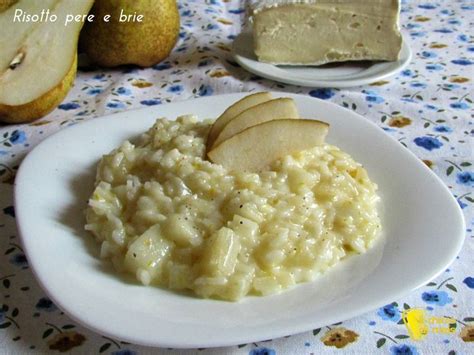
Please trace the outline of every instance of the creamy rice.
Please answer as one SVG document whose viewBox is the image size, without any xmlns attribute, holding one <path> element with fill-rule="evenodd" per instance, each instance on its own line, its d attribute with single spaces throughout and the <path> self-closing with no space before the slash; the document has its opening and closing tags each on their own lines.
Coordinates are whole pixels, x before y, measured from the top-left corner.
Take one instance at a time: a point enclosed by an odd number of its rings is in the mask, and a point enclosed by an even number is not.
<svg viewBox="0 0 474 355">
<path fill-rule="evenodd" d="M 270 170 L 259 173 L 229 172 L 223 167 L 205 160 L 205 142 L 211 121 L 198 122 L 194 116 L 183 116 L 174 121 L 159 119 L 136 146 L 128 142 L 102 158 L 98 167 L 95 190 L 89 201 L 86 229 L 92 232 L 101 244 L 101 257 L 111 259 L 117 271 L 133 273 L 139 281 L 146 285 L 153 284 L 176 290 L 192 290 L 198 296 L 237 300 L 248 294 L 265 295 L 276 293 L 292 285 L 310 280 L 351 253 L 364 253 L 377 236 L 380 226 L 377 205 L 376 185 L 370 181 L 365 169 L 347 154 L 328 144 L 287 156 L 273 163 Z"/>
</svg>

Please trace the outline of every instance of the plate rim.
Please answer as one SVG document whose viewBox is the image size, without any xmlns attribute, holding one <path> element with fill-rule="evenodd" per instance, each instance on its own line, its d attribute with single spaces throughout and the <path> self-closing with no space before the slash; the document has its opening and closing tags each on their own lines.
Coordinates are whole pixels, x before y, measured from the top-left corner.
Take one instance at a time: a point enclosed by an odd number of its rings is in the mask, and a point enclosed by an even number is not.
<svg viewBox="0 0 474 355">
<path fill-rule="evenodd" d="M 402 35 L 402 45 L 400 53 L 400 57 L 397 61 L 391 62 L 381 62 L 384 63 L 399 63 L 399 65 L 387 71 L 377 75 L 374 75 L 359 79 L 318 79 L 318 80 L 290 77 L 284 77 L 271 73 L 272 68 L 277 66 L 269 63 L 263 63 L 246 57 L 240 54 L 238 50 L 238 45 L 242 40 L 243 37 L 249 35 L 249 30 L 244 30 L 233 40 L 231 52 L 232 56 L 241 67 L 249 72 L 267 79 L 287 84 L 308 87 L 333 88 L 348 88 L 365 85 L 388 78 L 407 67 L 411 60 L 413 55 L 412 51 L 404 35 Z M 269 71 L 256 69 L 253 63 L 258 63 L 258 65 L 264 65 Z"/>
<path fill-rule="evenodd" d="M 68 305 L 64 304 L 63 300 L 57 298 L 53 291 L 49 289 L 43 279 L 44 275 L 40 275 L 34 266 L 37 260 L 32 257 L 33 253 L 28 246 L 28 239 L 25 234 L 23 221 L 28 217 L 23 214 L 23 209 L 18 209 L 16 219 L 18 233 L 25 248 L 25 252 L 30 263 L 31 269 L 41 287 L 57 306 L 76 322 L 100 334 L 117 337 L 117 334 L 106 329 L 97 327 L 81 317 Z M 90 120 L 62 130 L 55 133 L 44 140 L 28 154 L 20 166 L 14 186 L 14 200 L 15 208 L 20 205 L 21 187 L 25 180 L 24 176 L 28 171 L 29 161 L 35 158 L 34 150 L 38 152 L 37 147 L 45 145 L 47 141 L 53 141 L 54 137 L 81 125 L 93 124 L 99 120 L 105 122 L 112 119 L 117 119 L 116 114 L 131 115 L 137 111 L 152 112 L 159 111 L 159 107 L 143 108 L 121 112 Z M 142 339 L 121 334 L 118 338 L 130 342 L 141 345 L 180 348 L 213 347 L 236 345 L 243 343 L 238 337 L 231 341 L 215 339 L 209 339 L 201 343 L 192 343 L 157 341 Z M 402 289 L 397 293 L 391 293 L 382 300 L 377 300 L 377 304 L 381 305 L 412 291 L 438 275 L 452 262 L 462 247 L 464 239 L 462 235 L 457 239 L 457 243 L 451 255 L 445 259 L 445 265 L 430 273 L 428 278 L 415 282 L 407 288 Z M 271 92 L 276 96 L 285 95 L 295 97 L 302 97 L 324 105 L 333 105 L 358 117 L 374 127 L 381 129 L 376 124 L 353 112 L 333 103 L 303 95 L 278 92 Z M 287 329 L 269 331 L 274 338 L 298 333 L 309 330 L 308 325 L 300 323 L 298 327 L 292 324 L 290 333 Z M 408 149 L 404 151 L 417 160 L 427 173 L 431 174 L 449 195 L 451 200 L 456 201 L 444 183 L 436 174 L 420 162 L 418 157 Z M 368 302 L 356 309 L 344 313 L 344 319 L 348 319 L 366 312 L 375 308 L 373 302 Z M 203 98 L 196 100 L 218 100 L 220 96 L 226 96 L 233 99 L 237 99 L 246 95 L 246 93 L 219 95 Z M 462 217 L 460 229 L 463 233 L 465 229 L 465 221 L 460 208 L 456 202 L 458 216 Z M 262 335 L 248 338 L 243 342 L 262 341 Z M 394 138 L 384 133 L 386 139 L 390 139 L 398 144 Z M 170 104 L 182 104 L 182 101 Z M 313 325 L 318 325 L 316 320 Z"/>
</svg>

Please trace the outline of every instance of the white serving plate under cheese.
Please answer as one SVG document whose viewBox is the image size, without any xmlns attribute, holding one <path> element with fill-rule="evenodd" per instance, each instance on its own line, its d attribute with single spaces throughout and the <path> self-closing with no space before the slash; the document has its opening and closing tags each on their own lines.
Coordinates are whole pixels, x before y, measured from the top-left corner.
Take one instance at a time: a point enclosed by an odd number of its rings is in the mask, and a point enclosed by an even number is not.
<svg viewBox="0 0 474 355">
<path fill-rule="evenodd" d="M 410 62 L 412 55 L 411 50 L 405 39 L 403 40 L 401 52 L 398 60 L 391 62 L 372 62 L 368 61 L 356 62 L 346 62 L 329 64 L 324 66 L 282 66 L 259 62 L 256 57 L 253 51 L 253 41 L 251 32 L 247 30 L 239 35 L 234 41 L 232 53 L 236 61 L 245 69 L 257 75 L 283 83 L 308 87 L 332 87 L 336 88 L 351 87 L 369 84 L 386 78 L 393 75 L 406 67 Z"/>
<path fill-rule="evenodd" d="M 197 114 L 201 119 L 216 117 L 227 107 L 248 93 L 208 97 L 120 113 L 79 124 L 61 131 L 42 142 L 25 158 L 18 172 L 15 187 L 15 208 L 19 232 L 31 267 L 39 283 L 55 304 L 77 322 L 104 335 L 139 344 L 163 347 L 190 348 L 223 346 L 247 343 L 299 333 L 350 318 L 392 302 L 432 279 L 446 268 L 456 256 L 462 245 L 465 227 L 461 211 L 456 201 L 442 181 L 412 153 L 374 124 L 355 113 L 334 104 L 306 96 L 282 93 L 271 93 L 276 97 L 287 96 L 295 99 L 302 117 L 315 117 L 331 124 L 327 142 L 337 145 L 365 166 L 372 180 L 379 185 L 385 244 L 380 242 L 369 253 L 346 260 L 313 282 L 300 285 L 281 294 L 264 297 L 247 297 L 238 303 L 202 299 L 178 294 L 164 289 L 142 286 L 131 278 L 118 276 L 109 264 L 98 258 L 99 246 L 84 229 L 85 220 L 83 212 L 93 188 L 96 166 L 101 156 L 148 129 L 158 117 L 174 118 L 184 114 Z"/>
</svg>

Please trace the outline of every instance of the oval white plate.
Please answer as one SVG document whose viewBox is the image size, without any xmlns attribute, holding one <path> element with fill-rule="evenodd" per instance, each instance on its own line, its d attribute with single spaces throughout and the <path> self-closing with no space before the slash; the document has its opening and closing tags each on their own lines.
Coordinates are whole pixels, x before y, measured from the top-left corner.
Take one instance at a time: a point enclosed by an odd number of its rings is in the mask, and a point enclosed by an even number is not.
<svg viewBox="0 0 474 355">
<path fill-rule="evenodd" d="M 142 286 L 130 279 L 117 276 L 108 264 L 98 258 L 98 246 L 90 235 L 83 231 L 84 220 L 83 211 L 93 187 L 96 165 L 101 156 L 118 146 L 125 140 L 147 130 L 158 117 L 174 118 L 180 115 L 193 113 L 202 118 L 214 117 L 245 94 L 232 94 L 192 100 L 121 113 L 79 124 L 55 134 L 37 146 L 24 160 L 17 175 L 15 190 L 15 202 L 18 227 L 30 265 L 40 284 L 52 300 L 74 320 L 100 333 L 134 343 L 153 346 L 190 348 L 233 345 L 289 335 L 347 319 L 388 303 L 422 285 L 445 269 L 457 254 L 463 242 L 464 222 L 460 209 L 448 190 L 438 178 L 410 152 L 376 126 L 357 114 L 330 103 L 300 95 L 284 94 L 295 99 L 303 117 L 316 117 L 331 123 L 328 141 L 341 147 L 366 167 L 372 179 L 378 183 L 383 201 L 385 244 L 383 252 L 381 243 L 369 254 L 349 259 L 317 281 L 299 286 L 287 292 L 269 297 L 249 297 L 238 303 L 199 299 L 156 288 Z"/>
<path fill-rule="evenodd" d="M 234 40 L 233 47 L 233 55 L 236 61 L 245 69 L 260 76 L 280 82 L 290 84 L 311 87 L 352 87 L 367 84 L 381 80 L 393 75 L 407 66 L 411 59 L 412 54 L 410 48 L 405 40 L 403 42 L 399 60 L 391 62 L 369 62 L 371 61 L 337 63 L 319 67 L 315 66 L 279 66 L 258 61 L 253 51 L 253 40 L 250 31 L 244 31 Z"/>
</svg>

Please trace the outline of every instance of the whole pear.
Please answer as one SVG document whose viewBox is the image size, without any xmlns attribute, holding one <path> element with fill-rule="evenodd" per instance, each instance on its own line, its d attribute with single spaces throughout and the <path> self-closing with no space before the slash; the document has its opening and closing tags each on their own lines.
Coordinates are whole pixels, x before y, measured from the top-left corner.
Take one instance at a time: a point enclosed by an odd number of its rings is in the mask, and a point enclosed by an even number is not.
<svg viewBox="0 0 474 355">
<path fill-rule="evenodd" d="M 85 51 L 91 60 L 100 66 L 111 67 L 127 64 L 134 64 L 144 67 L 150 66 L 163 60 L 169 55 L 175 44 L 179 33 L 180 21 L 176 0 L 96 0 L 91 11 L 95 16 L 94 21 L 85 25 L 81 33 L 80 42 L 80 48 Z M 142 22 L 135 21 L 119 22 L 121 12 L 126 15 L 143 15 Z M 104 21 L 105 15 L 110 15 L 109 23 Z"/>
</svg>

